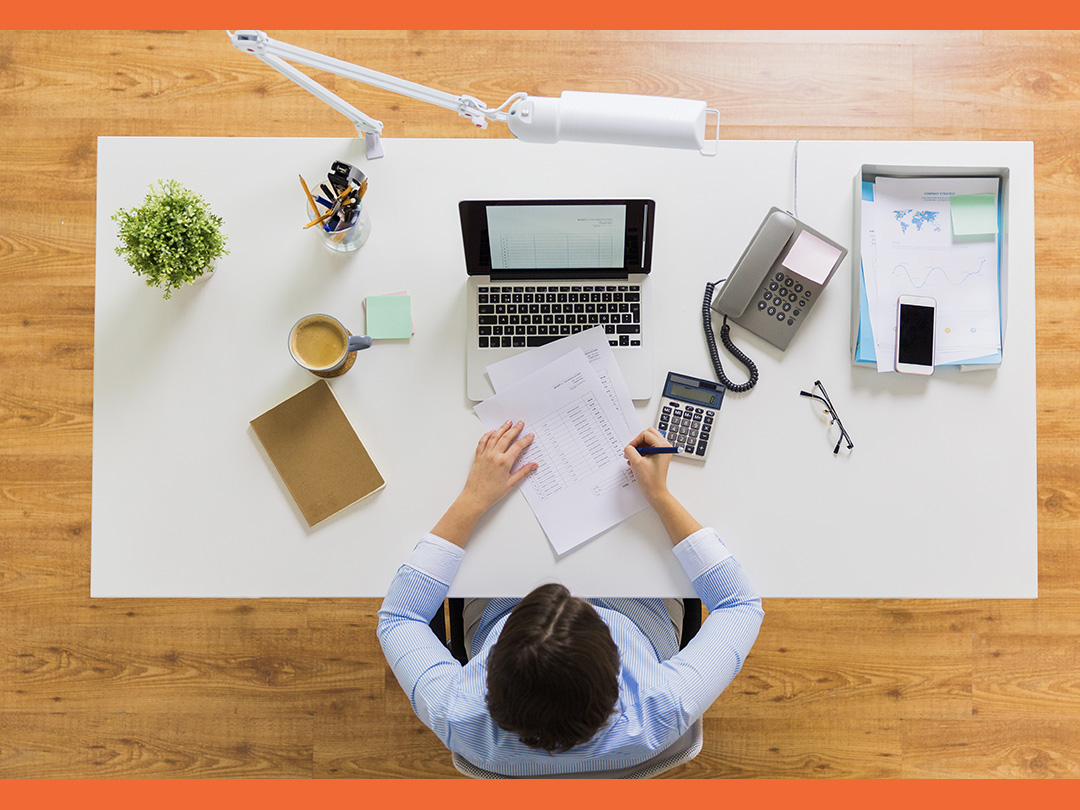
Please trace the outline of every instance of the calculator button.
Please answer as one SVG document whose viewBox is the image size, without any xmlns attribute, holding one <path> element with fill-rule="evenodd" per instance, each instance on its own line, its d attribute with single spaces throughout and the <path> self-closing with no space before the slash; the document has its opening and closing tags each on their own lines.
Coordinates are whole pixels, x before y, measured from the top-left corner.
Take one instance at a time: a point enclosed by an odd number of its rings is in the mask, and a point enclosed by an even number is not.
<svg viewBox="0 0 1080 810">
<path fill-rule="evenodd" d="M 641 345 L 641 341 L 637 339 L 632 339 L 631 342 L 631 346 L 639 346 Z"/>
<path fill-rule="evenodd" d="M 662 413 L 667 414 L 671 414 L 672 412 L 672 408 L 666 406 L 662 408 Z"/>
<path fill-rule="evenodd" d="M 707 446 L 705 442 L 702 442 L 697 445 L 696 451 L 696 455 L 700 456 L 704 456 L 706 452 Z"/>
<path fill-rule="evenodd" d="M 714 419 L 713 415 L 710 411 L 710 413 L 706 414 L 704 418 L 704 423 L 708 425 L 713 423 Z"/>
</svg>

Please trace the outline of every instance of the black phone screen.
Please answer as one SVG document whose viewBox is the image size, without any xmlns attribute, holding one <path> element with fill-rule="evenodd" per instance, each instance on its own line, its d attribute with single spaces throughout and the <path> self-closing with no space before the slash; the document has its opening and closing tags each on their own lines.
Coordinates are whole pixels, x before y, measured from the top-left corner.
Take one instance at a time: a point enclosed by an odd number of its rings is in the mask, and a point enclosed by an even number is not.
<svg viewBox="0 0 1080 810">
<path fill-rule="evenodd" d="M 934 329 L 935 309 L 931 307 L 901 303 L 897 337 L 898 343 L 898 362 L 906 364 L 928 366 L 933 365 Z"/>
</svg>

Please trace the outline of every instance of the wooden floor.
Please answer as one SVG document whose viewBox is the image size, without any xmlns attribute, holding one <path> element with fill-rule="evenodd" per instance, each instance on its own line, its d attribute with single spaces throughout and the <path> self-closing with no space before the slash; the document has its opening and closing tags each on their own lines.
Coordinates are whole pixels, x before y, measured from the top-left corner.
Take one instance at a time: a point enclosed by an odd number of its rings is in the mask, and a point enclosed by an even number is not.
<svg viewBox="0 0 1080 810">
<path fill-rule="evenodd" d="M 98 135 L 350 136 L 346 120 L 256 60 L 233 50 L 224 33 L 24 33 L 0 32 L 0 554 L 0 777 L 455 777 L 446 751 L 416 718 L 385 664 L 374 636 L 376 600 L 93 600 L 88 597 L 90 565 L 96 142 Z M 271 32 L 280 39 L 495 105 L 515 90 L 552 96 L 567 88 L 702 97 L 721 110 L 723 138 L 1034 140 L 1035 147 L 1040 598 L 1032 601 L 768 600 L 761 636 L 738 678 L 706 715 L 704 751 L 673 777 L 1080 777 L 1080 401 L 1080 272 L 1080 36 L 1072 33 L 942 32 L 795 33 L 599 33 Z M 346 99 L 383 122 L 390 137 L 492 137 L 446 111 L 330 77 Z"/>
</svg>

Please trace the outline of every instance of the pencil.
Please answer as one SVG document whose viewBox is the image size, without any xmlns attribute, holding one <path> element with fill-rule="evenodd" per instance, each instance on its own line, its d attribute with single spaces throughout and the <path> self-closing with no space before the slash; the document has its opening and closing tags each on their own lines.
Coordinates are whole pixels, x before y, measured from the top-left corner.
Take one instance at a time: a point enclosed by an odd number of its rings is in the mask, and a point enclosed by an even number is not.
<svg viewBox="0 0 1080 810">
<path fill-rule="evenodd" d="M 318 214 L 319 210 L 307 185 L 301 174 L 299 177 L 301 184 L 314 213 Z"/>
</svg>

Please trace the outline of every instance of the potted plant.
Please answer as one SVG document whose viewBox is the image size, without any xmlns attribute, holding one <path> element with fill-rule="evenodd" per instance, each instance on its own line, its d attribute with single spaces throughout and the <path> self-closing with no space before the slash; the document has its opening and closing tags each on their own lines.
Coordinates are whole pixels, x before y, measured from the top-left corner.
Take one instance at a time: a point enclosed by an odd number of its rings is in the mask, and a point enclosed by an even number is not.
<svg viewBox="0 0 1080 810">
<path fill-rule="evenodd" d="M 142 205 L 131 209 L 120 209 L 111 218 L 119 224 L 120 245 L 115 250 L 148 285 L 163 289 L 163 299 L 170 299 L 172 291 L 212 273 L 212 261 L 229 252 L 224 247 L 226 238 L 221 231 L 222 219 L 212 213 L 207 203 L 201 196 L 174 180 L 159 181 L 157 187 L 152 184 Z"/>
</svg>

